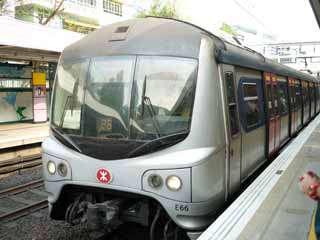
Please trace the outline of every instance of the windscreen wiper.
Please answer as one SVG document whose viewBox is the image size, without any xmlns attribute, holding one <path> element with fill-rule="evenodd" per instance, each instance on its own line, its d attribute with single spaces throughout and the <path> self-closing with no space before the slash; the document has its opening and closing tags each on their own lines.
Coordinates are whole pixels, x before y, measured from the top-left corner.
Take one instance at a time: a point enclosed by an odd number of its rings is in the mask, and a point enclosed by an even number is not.
<svg viewBox="0 0 320 240">
<path fill-rule="evenodd" d="M 152 149 L 158 149 L 158 148 L 170 145 L 172 145 L 180 141 L 186 137 L 188 135 L 189 131 L 184 131 L 182 132 L 176 133 L 158 138 L 147 142 L 141 145 L 135 149 L 128 153 L 128 157 L 134 157 L 142 154 L 146 152 L 153 152 L 152 151 Z"/>
<path fill-rule="evenodd" d="M 150 99 L 147 95 L 146 97 L 146 92 L 147 76 L 145 76 L 143 84 L 142 97 L 142 118 L 144 115 L 144 110 L 145 104 L 148 108 L 148 110 L 150 117 L 151 115 L 152 124 L 157 133 L 157 136 L 158 138 L 161 137 L 160 129 L 160 125 L 158 121 L 155 117 L 156 114 L 154 108 Z"/>
<path fill-rule="evenodd" d="M 70 107 L 71 115 L 72 116 L 73 116 L 73 112 L 75 104 L 75 97 L 78 91 L 79 85 L 79 79 L 77 79 L 73 87 L 72 95 L 68 95 L 66 101 L 64 105 L 63 112 L 60 120 L 59 127 L 62 128 L 63 128 L 63 124 L 65 119 L 65 115 L 67 110 L 67 107 Z"/>
<path fill-rule="evenodd" d="M 52 128 L 53 132 L 59 137 L 57 138 L 67 143 L 67 145 L 71 146 L 74 149 L 81 153 L 82 153 L 82 151 L 71 138 L 66 135 L 63 134 L 58 130 L 52 126 L 51 125 L 51 130 Z"/>
<path fill-rule="evenodd" d="M 65 120 L 65 116 L 67 109 L 69 103 L 71 98 L 72 98 L 72 95 L 68 95 L 70 96 L 67 96 L 66 102 L 65 102 L 61 118 L 60 117 L 59 127 L 62 128 L 63 128 L 64 120 Z"/>
</svg>

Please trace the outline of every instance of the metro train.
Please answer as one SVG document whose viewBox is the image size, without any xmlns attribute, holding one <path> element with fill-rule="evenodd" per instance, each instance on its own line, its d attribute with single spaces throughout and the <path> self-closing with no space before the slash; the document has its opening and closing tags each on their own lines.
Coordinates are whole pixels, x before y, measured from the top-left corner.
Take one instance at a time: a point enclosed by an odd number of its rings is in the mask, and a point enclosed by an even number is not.
<svg viewBox="0 0 320 240">
<path fill-rule="evenodd" d="M 186 238 L 195 239 L 216 217 L 224 205 L 238 194 L 243 184 L 259 167 L 270 162 L 283 146 L 311 121 L 320 112 L 320 85 L 316 78 L 269 60 L 253 50 L 230 43 L 195 25 L 178 20 L 153 17 L 129 20 L 103 27 L 64 49 L 58 64 L 52 98 L 50 125 L 50 135 L 43 143 L 43 170 L 51 218 L 66 221 L 73 225 L 86 222 L 90 230 L 103 230 L 110 233 L 129 223 L 146 228 L 150 239 L 176 239 L 183 234 Z"/>
</svg>

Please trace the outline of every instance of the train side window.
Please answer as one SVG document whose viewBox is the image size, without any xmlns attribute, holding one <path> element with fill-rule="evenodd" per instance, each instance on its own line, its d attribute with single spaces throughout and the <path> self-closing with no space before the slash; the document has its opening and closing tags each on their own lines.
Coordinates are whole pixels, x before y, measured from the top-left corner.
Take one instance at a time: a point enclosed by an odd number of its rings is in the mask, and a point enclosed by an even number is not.
<svg viewBox="0 0 320 240">
<path fill-rule="evenodd" d="M 279 108 L 280 106 L 280 114 L 282 115 L 286 115 L 288 113 L 288 109 L 287 94 L 286 85 L 284 84 L 279 84 L 279 88 L 278 89 L 280 105 Z"/>
<path fill-rule="evenodd" d="M 226 72 L 225 75 L 225 79 L 226 83 L 227 93 L 228 103 L 233 103 L 237 102 L 235 100 L 235 90 L 233 77 L 233 73 L 231 72 Z"/>
<path fill-rule="evenodd" d="M 239 132 L 239 124 L 237 111 L 237 107 L 235 93 L 235 89 L 233 73 L 231 72 L 226 72 L 225 75 L 226 87 L 228 104 L 229 114 L 229 122 L 231 134 L 233 136 L 237 135 Z"/>
<path fill-rule="evenodd" d="M 243 83 L 243 91 L 244 95 L 245 109 L 246 121 L 247 127 L 252 127 L 258 125 L 260 121 L 260 113 L 258 97 L 257 90 L 257 84 L 255 83 Z"/>
</svg>

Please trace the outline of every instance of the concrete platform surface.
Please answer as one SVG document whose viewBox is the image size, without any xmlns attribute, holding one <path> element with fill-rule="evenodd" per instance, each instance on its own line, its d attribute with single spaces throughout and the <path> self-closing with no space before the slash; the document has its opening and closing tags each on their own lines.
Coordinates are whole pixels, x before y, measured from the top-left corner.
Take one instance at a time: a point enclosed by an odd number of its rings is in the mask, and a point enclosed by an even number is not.
<svg viewBox="0 0 320 240">
<path fill-rule="evenodd" d="M 320 115 L 309 124 L 273 162 L 215 222 L 198 238 L 198 240 L 219 239 L 264 240 L 299 240 L 308 239 L 308 236 L 313 213 L 316 208 L 316 202 L 308 198 L 301 193 L 299 189 L 299 176 L 307 170 L 312 170 L 320 175 Z"/>
<path fill-rule="evenodd" d="M 16 124 L 10 124 L 0 125 L 0 149 L 4 149 L 6 148 L 19 146 L 29 144 L 42 142 L 48 135 L 49 133 L 49 127 L 48 123 L 18 123 Z"/>
</svg>

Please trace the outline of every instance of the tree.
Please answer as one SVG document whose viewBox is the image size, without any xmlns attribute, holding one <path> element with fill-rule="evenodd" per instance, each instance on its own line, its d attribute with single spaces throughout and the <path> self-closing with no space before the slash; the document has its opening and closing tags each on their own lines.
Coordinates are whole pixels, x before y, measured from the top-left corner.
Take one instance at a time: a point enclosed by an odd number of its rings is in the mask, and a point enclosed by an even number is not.
<svg viewBox="0 0 320 240">
<path fill-rule="evenodd" d="M 57 15 L 64 11 L 64 9 L 62 7 L 65 0 L 60 0 L 60 2 L 57 0 L 55 0 L 53 10 L 52 8 L 51 12 L 48 17 L 41 22 L 39 23 L 45 25 L 49 23 L 52 18 Z"/>
<path fill-rule="evenodd" d="M 7 0 L 0 0 L 0 16 L 3 15 L 11 14 L 12 12 L 10 8 L 10 2 Z"/>
<path fill-rule="evenodd" d="M 52 8 L 48 8 L 34 4 L 31 5 L 23 3 L 23 0 L 18 0 L 18 5 L 16 8 L 16 16 L 18 16 L 22 18 L 27 17 L 31 15 L 32 17 L 36 18 L 39 24 L 46 25 L 56 16 L 60 15 L 64 10 L 63 8 L 63 4 L 65 0 L 54 0 L 54 2 Z"/>
<path fill-rule="evenodd" d="M 153 2 L 149 10 L 143 10 L 139 11 L 136 17 L 141 18 L 148 16 L 157 16 L 161 17 L 174 18 L 179 19 L 179 17 L 177 11 L 177 5 L 175 0 L 170 1 L 166 0 L 165 2 L 161 0 L 153 0 Z"/>
<path fill-rule="evenodd" d="M 44 7 L 34 4 L 24 4 L 23 0 L 13 0 L 15 3 L 15 14 L 18 18 L 27 19 L 28 17 L 35 18 L 37 19 L 38 23 L 42 24 L 43 25 L 47 25 L 55 16 L 59 15 L 64 11 L 63 6 L 63 4 L 65 0 L 54 0 L 54 2 L 52 8 L 48 8 Z M 12 10 L 8 9 L 10 5 L 9 0 L 0 0 L 0 15 L 9 14 Z"/>
</svg>

